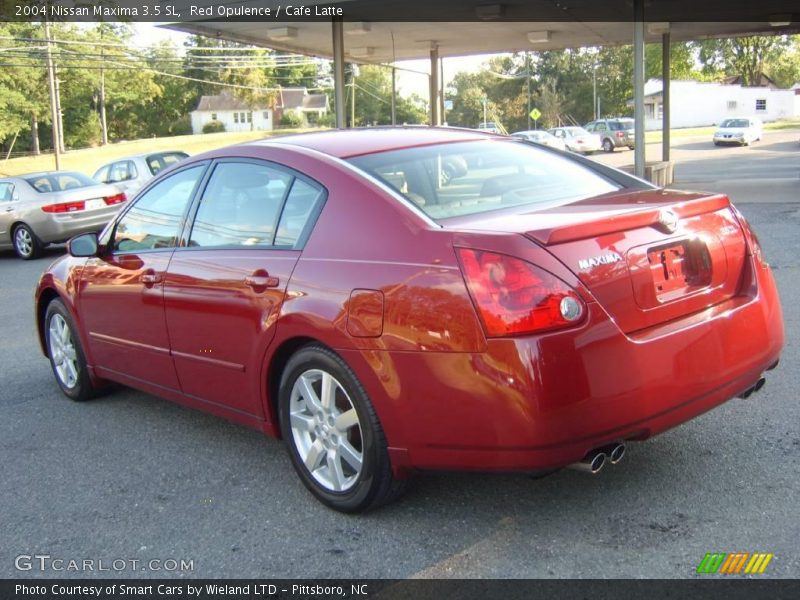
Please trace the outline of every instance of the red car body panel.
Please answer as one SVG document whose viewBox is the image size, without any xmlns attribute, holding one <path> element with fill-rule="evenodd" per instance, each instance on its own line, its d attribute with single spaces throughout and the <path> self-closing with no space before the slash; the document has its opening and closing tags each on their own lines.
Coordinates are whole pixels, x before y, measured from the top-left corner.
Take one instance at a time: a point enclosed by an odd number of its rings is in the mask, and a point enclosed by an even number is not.
<svg viewBox="0 0 800 600">
<path fill-rule="evenodd" d="M 416 129 L 305 135 L 215 151 L 179 164 L 236 156 L 277 162 L 318 181 L 328 192 L 325 205 L 303 250 L 202 250 L 186 248 L 126 257 L 127 265 L 111 258 L 62 258 L 42 277 L 37 292 L 38 321 L 43 341 L 42 309 L 53 295 L 61 296 L 74 318 L 92 373 L 279 435 L 276 414 L 277 366 L 296 345 L 313 340 L 332 348 L 350 365 L 369 395 L 385 433 L 396 476 L 416 468 L 530 470 L 557 467 L 579 460 L 594 448 L 618 440 L 644 439 L 683 422 L 750 388 L 778 360 L 784 339 L 781 309 L 771 270 L 749 249 L 742 223 L 724 196 L 653 190 L 620 192 L 530 213 L 500 211 L 433 222 L 380 184 L 339 158 L 419 145 L 450 142 L 507 143 L 479 133 Z M 487 339 L 455 255 L 461 246 L 518 257 L 554 275 L 576 290 L 586 304 L 586 315 L 572 328 L 533 335 Z M 673 251 L 667 268 L 690 270 L 696 285 L 654 287 L 662 249 Z M 659 209 L 667 207 L 678 215 L 681 227 L 673 233 L 658 229 Z M 580 260 L 613 252 L 621 259 L 592 269 L 580 268 Z M 278 285 L 263 290 L 242 284 L 247 276 L 276 277 Z M 161 277 L 147 286 L 139 279 L 149 269 Z M 694 251 L 697 240 L 705 241 L 707 253 Z"/>
</svg>

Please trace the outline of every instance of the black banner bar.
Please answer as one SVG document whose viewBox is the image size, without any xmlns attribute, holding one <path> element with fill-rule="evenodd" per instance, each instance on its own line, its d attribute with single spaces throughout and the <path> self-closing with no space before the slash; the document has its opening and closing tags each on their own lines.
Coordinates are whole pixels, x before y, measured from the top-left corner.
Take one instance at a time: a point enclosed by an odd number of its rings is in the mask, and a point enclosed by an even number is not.
<svg viewBox="0 0 800 600">
<path fill-rule="evenodd" d="M 264 600 L 338 599 L 355 600 L 486 600 L 495 598 L 505 600 L 694 600 L 796 600 L 800 595 L 800 580 L 766 580 L 722 577 L 704 579 L 680 580 L 373 580 L 368 579 L 326 580 L 206 580 L 136 580 L 114 579 L 76 580 L 62 579 L 0 580 L 0 599 L 5 600 Z"/>
</svg>

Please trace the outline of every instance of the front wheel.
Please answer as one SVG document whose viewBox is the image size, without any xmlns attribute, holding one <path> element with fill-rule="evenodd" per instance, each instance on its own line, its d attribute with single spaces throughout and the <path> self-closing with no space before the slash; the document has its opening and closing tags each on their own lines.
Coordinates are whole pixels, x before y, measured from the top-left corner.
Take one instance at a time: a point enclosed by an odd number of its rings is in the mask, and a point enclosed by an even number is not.
<svg viewBox="0 0 800 600">
<path fill-rule="evenodd" d="M 282 435 L 294 467 L 306 487 L 324 504 L 342 512 L 359 512 L 385 504 L 401 494 L 407 483 L 393 479 L 384 433 L 365 390 L 353 372 L 339 356 L 323 346 L 311 345 L 300 349 L 289 361 L 282 375 L 279 396 L 279 414 Z"/>
<path fill-rule="evenodd" d="M 79 401 L 88 400 L 96 394 L 96 390 L 91 381 L 84 353 L 72 319 L 64 304 L 59 300 L 54 300 L 48 305 L 45 317 L 45 331 L 47 351 L 56 380 L 63 393 L 72 400 Z"/>
<path fill-rule="evenodd" d="M 41 253 L 42 245 L 37 237 L 30 227 L 24 224 L 20 224 L 14 229 L 13 238 L 14 248 L 18 257 L 24 260 L 29 260 L 37 257 Z"/>
</svg>

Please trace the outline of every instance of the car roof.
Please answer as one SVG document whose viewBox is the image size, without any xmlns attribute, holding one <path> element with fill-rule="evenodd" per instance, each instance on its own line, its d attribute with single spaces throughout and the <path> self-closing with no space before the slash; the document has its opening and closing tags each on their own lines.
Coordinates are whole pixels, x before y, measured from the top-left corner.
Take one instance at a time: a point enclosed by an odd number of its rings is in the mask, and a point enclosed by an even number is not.
<svg viewBox="0 0 800 600">
<path fill-rule="evenodd" d="M 111 164 L 128 160 L 143 159 L 152 156 L 167 154 L 189 154 L 181 150 L 156 150 L 158 151 L 153 151 L 115 158 L 104 162 L 98 169 Z"/>
<path fill-rule="evenodd" d="M 83 174 L 76 170 L 54 170 L 50 171 L 43 171 L 21 174 L 13 176 L 19 178 L 33 178 L 37 177 L 50 176 L 60 174 L 71 174 L 76 173 Z"/>
<path fill-rule="evenodd" d="M 382 127 L 335 130 L 298 134 L 260 140 L 242 145 L 246 146 L 283 145 L 292 145 L 312 149 L 339 158 L 349 158 L 357 156 L 407 148 L 447 143 L 464 142 L 508 138 L 499 135 L 467 129 L 443 127 L 410 126 L 412 127 Z"/>
</svg>

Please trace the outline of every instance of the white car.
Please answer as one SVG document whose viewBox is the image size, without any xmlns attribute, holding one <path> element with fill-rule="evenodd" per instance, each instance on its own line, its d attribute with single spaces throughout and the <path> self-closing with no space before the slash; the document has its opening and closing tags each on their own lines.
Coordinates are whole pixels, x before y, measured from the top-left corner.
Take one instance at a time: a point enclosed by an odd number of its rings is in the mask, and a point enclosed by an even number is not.
<svg viewBox="0 0 800 600">
<path fill-rule="evenodd" d="M 562 139 L 556 137 L 544 130 L 528 130 L 513 133 L 511 136 L 558 149 L 563 151 L 566 150 L 566 145 Z"/>
<path fill-rule="evenodd" d="M 602 150 L 602 141 L 600 136 L 586 131 L 583 127 L 573 126 L 566 126 L 546 130 L 552 135 L 562 140 L 565 144 L 567 149 L 573 152 L 585 154 L 589 154 Z"/>
<path fill-rule="evenodd" d="M 115 185 L 127 194 L 130 199 L 140 188 L 162 170 L 190 156 L 183 151 L 162 151 L 149 153 L 117 159 L 101 166 L 92 177 L 99 182 Z"/>
<path fill-rule="evenodd" d="M 713 135 L 713 141 L 716 146 L 727 144 L 748 145 L 753 142 L 761 140 L 763 133 L 763 126 L 761 121 L 756 118 L 749 117 L 747 118 L 735 118 L 725 119 L 720 125 Z"/>
</svg>

